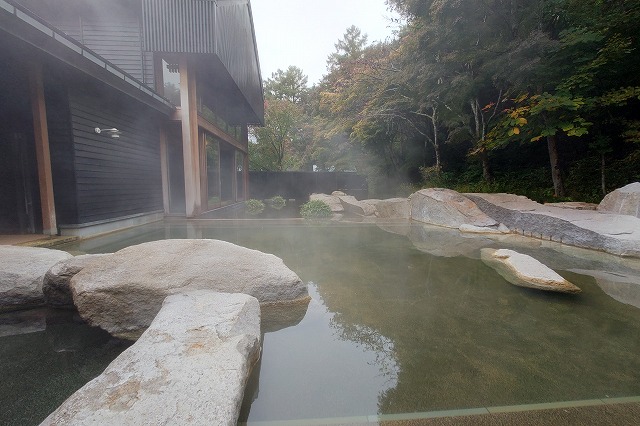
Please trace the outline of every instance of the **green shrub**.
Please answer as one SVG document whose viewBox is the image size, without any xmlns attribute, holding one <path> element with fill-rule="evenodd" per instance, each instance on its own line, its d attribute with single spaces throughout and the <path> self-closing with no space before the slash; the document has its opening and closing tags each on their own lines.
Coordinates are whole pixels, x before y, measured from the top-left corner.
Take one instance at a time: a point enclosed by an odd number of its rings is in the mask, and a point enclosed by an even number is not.
<svg viewBox="0 0 640 426">
<path fill-rule="evenodd" d="M 279 196 L 275 196 L 267 200 L 270 207 L 277 210 L 281 210 L 286 205 L 286 201 L 283 197 Z"/>
<path fill-rule="evenodd" d="M 300 211 L 301 216 L 305 218 L 322 218 L 331 217 L 332 213 L 331 207 L 325 202 L 321 200 L 311 200 L 301 206 Z"/>
<path fill-rule="evenodd" d="M 258 215 L 263 212 L 265 208 L 265 204 L 261 201 L 256 199 L 251 199 L 247 201 L 246 200 L 245 206 L 246 212 L 251 215 Z"/>
</svg>

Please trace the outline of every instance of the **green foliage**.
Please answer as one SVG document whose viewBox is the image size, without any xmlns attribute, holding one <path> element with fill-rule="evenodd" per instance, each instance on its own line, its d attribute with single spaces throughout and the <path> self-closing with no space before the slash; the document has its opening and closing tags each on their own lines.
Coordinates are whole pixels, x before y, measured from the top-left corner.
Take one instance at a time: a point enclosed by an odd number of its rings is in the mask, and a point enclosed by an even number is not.
<svg viewBox="0 0 640 426">
<path fill-rule="evenodd" d="M 260 200 L 254 199 L 250 199 L 245 202 L 245 208 L 247 213 L 251 215 L 258 215 L 260 214 L 264 211 L 265 207 L 265 203 Z"/>
<path fill-rule="evenodd" d="M 406 22 L 395 39 L 367 45 L 367 37 L 357 27 L 350 27 L 336 44 L 336 51 L 328 57 L 327 75 L 313 89 L 301 90 L 304 74 L 294 66 L 274 74 L 265 84 L 267 103 L 267 127 L 251 131 L 256 142 L 250 145 L 252 169 L 268 170 L 318 169 L 328 171 L 349 170 L 367 174 L 370 191 L 377 196 L 391 196 L 419 183 L 479 191 L 507 191 L 527 195 L 537 200 L 558 200 L 553 194 L 592 200 L 605 188 L 637 179 L 637 167 L 629 166 L 640 151 L 640 66 L 637 55 L 640 50 L 640 5 L 637 1 L 563 0 L 496 0 L 472 1 L 450 0 L 387 0 L 388 6 L 400 12 Z"/>
<path fill-rule="evenodd" d="M 306 101 L 309 90 L 307 86 L 308 78 L 301 69 L 295 66 L 290 66 L 285 70 L 278 69 L 270 78 L 265 81 L 264 85 L 265 97 L 268 99 L 286 100 L 295 104 L 300 104 Z"/>
<path fill-rule="evenodd" d="M 272 208 L 276 210 L 280 210 L 285 207 L 286 204 L 286 200 L 281 196 L 275 196 L 267 200 L 268 205 Z"/>
<path fill-rule="evenodd" d="M 302 217 L 307 218 L 326 218 L 332 215 L 331 207 L 325 202 L 321 200 L 310 200 L 310 201 L 302 205 L 300 209 L 300 213 Z"/>
</svg>

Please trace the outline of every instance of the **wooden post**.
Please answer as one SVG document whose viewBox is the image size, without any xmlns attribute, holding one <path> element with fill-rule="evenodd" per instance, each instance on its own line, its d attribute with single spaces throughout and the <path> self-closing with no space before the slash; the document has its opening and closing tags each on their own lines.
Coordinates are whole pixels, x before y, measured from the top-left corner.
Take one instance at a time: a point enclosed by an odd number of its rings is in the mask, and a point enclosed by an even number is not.
<svg viewBox="0 0 640 426">
<path fill-rule="evenodd" d="M 41 206 L 43 234 L 50 235 L 58 235 L 56 217 L 50 154 L 46 109 L 42 71 L 42 64 L 34 62 L 29 64 L 29 68 L 28 72 L 30 99 L 34 126 L 34 134 L 38 171 L 39 187 Z"/>
<path fill-rule="evenodd" d="M 196 97 L 196 89 L 195 72 L 190 72 L 190 69 L 187 58 L 183 56 L 179 59 L 180 81 L 180 92 L 182 119 L 182 137 L 184 164 L 185 194 L 186 217 L 194 217 L 201 212 L 200 178 L 199 167 L 199 148 L 198 127 Z"/>
</svg>

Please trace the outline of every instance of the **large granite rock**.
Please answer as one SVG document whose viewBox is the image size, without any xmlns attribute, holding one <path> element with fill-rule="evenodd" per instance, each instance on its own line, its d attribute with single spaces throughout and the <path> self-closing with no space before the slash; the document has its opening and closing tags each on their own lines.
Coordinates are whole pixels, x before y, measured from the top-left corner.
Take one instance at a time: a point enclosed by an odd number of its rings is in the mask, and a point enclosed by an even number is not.
<svg viewBox="0 0 640 426">
<path fill-rule="evenodd" d="M 108 256 L 95 260 L 72 278 L 71 285 L 74 302 L 81 316 L 92 325 L 100 327 L 114 335 L 126 338 L 135 338 L 151 323 L 166 296 L 190 290 L 207 289 L 228 293 L 245 293 L 256 297 L 260 303 L 306 302 L 309 298 L 306 285 L 278 257 L 217 240 L 161 240 L 128 247 Z"/>
<path fill-rule="evenodd" d="M 202 290 L 168 296 L 158 314 L 141 338 L 111 363 L 103 373 L 76 392 L 45 420 L 41 425 L 230 425 L 236 425 L 246 383 L 252 366 L 260 355 L 260 314 L 258 301 L 253 297 L 241 294 L 223 294 Z"/>
<path fill-rule="evenodd" d="M 530 256 L 506 249 L 499 249 L 483 248 L 481 251 L 481 258 L 487 265 L 492 267 L 504 278 L 509 282 L 517 286 L 555 292 L 568 293 L 579 293 L 581 290 L 577 287 L 546 266 Z"/>
<path fill-rule="evenodd" d="M 410 209 L 409 200 L 406 198 L 394 198 L 390 199 L 378 200 L 375 204 L 376 211 L 379 218 L 390 219 L 410 219 Z"/>
<path fill-rule="evenodd" d="M 421 190 L 411 195 L 409 199 L 410 203 L 411 219 L 419 222 L 452 228 L 459 228 L 462 224 L 471 225 L 477 227 L 498 227 L 498 222 L 484 213 L 470 200 L 453 190 L 436 188 L 430 188 Z"/>
<path fill-rule="evenodd" d="M 324 202 L 329 205 L 333 213 L 341 213 L 345 211 L 340 201 L 339 197 L 334 195 L 320 194 L 311 194 L 309 198 L 310 201 L 315 200 L 319 200 Z"/>
<path fill-rule="evenodd" d="M 634 216 L 640 219 L 640 182 L 636 182 L 627 185 L 621 188 L 617 189 L 606 195 L 597 208 L 598 211 L 617 213 L 617 214 Z"/>
<path fill-rule="evenodd" d="M 55 308 L 74 308 L 73 299 L 70 284 L 71 278 L 95 260 L 110 254 L 85 254 L 66 259 L 59 262 L 49 269 L 45 275 L 43 283 L 43 293 L 46 304 Z"/>
<path fill-rule="evenodd" d="M 512 231 L 530 237 L 559 242 L 570 245 L 604 251 L 616 255 L 640 257 L 640 219 L 631 216 L 600 213 L 596 211 L 566 209 L 542 205 L 522 196 L 507 194 L 464 194 L 464 196 L 475 203 L 480 210 L 497 221 L 506 225 Z"/>
<path fill-rule="evenodd" d="M 2 245 L 0 249 L 0 311 L 20 308 L 38 305 L 44 302 L 42 289 L 44 276 L 49 269 L 59 261 L 71 258 L 70 254 L 62 251 L 43 248 L 8 246 Z"/>
<path fill-rule="evenodd" d="M 355 197 L 347 195 L 343 196 L 338 197 L 344 209 L 344 211 L 361 216 L 371 216 L 375 215 L 376 210 L 374 206 L 368 203 L 362 201 L 358 201 Z"/>
</svg>

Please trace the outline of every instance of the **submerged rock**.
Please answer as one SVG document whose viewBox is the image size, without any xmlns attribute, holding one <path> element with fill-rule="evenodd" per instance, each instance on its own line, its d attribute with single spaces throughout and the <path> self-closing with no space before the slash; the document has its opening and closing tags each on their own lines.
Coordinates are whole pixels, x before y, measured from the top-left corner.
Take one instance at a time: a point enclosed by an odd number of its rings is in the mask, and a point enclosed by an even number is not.
<svg viewBox="0 0 640 426">
<path fill-rule="evenodd" d="M 4 246 L 0 247 L 0 311 L 39 305 L 44 302 L 42 287 L 44 277 L 48 270 L 59 261 L 71 258 L 70 254 L 62 251 L 43 248 L 12 246 Z"/>
<path fill-rule="evenodd" d="M 640 219 L 640 182 L 636 182 L 627 185 L 621 188 L 617 189 L 606 195 L 597 208 L 599 211 L 617 213 L 617 214 L 634 216 Z"/>
<path fill-rule="evenodd" d="M 481 258 L 485 264 L 495 269 L 501 276 L 514 285 L 524 287 L 548 291 L 567 293 L 578 293 L 582 291 L 579 288 L 566 280 L 554 271 L 530 256 L 506 249 L 496 249 L 485 248 L 481 250 Z"/>
<path fill-rule="evenodd" d="M 484 213 L 470 200 L 453 190 L 436 188 L 431 188 L 418 191 L 410 196 L 410 207 L 412 220 L 424 223 L 452 228 L 458 228 L 463 225 L 471 225 L 475 227 L 498 227 L 498 222 Z"/>
<path fill-rule="evenodd" d="M 118 425 L 171 424 L 236 425 L 246 383 L 252 366 L 260 355 L 260 309 L 257 299 L 241 294 L 225 294 L 202 290 L 168 296 L 158 314 L 141 338 L 112 362 L 102 374 L 78 390 L 45 420 L 41 425 L 86 424 Z"/>
<path fill-rule="evenodd" d="M 71 279 L 75 275 L 96 259 L 110 255 L 108 254 L 85 254 L 66 259 L 59 262 L 49 269 L 45 275 L 43 285 L 43 293 L 45 301 L 49 306 L 57 308 L 73 308 L 74 304 L 70 285 Z"/>
<path fill-rule="evenodd" d="M 278 303 L 308 300 L 307 287 L 293 271 L 286 267 L 281 258 L 218 240 L 161 240 L 128 247 L 108 256 L 93 261 L 71 279 L 71 285 L 74 302 L 81 316 L 92 325 L 100 327 L 113 335 L 128 338 L 137 337 L 152 321 L 166 296 L 191 290 L 207 289 L 228 293 L 245 293 L 256 297 L 260 303 Z"/>
</svg>

